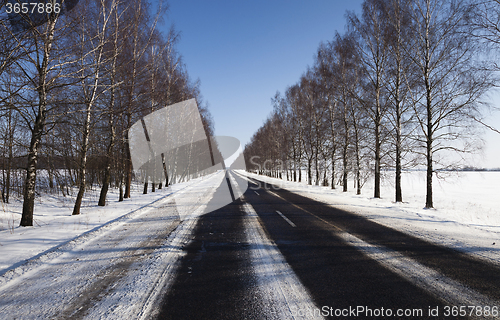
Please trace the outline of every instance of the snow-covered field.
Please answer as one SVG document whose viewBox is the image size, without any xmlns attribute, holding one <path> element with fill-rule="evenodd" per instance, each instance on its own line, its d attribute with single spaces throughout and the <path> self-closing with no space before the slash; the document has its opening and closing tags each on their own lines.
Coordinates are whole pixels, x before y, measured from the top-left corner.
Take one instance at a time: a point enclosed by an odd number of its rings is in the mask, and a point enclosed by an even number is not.
<svg viewBox="0 0 500 320">
<path fill-rule="evenodd" d="M 413 171 L 403 173 L 402 180 L 403 203 L 395 203 L 393 174 L 386 173 L 381 187 L 381 199 L 373 198 L 373 179 L 369 180 L 362 189 L 362 194 L 357 196 L 350 179 L 347 193 L 342 192 L 341 187 L 333 190 L 328 187 L 310 186 L 305 183 L 288 182 L 284 180 L 248 173 L 244 174 L 279 186 L 283 188 L 326 203 L 336 207 L 362 215 L 385 225 L 439 244 L 455 248 L 496 263 L 500 264 L 500 172 L 447 172 L 444 179 L 434 179 L 434 209 L 425 209 L 425 172 Z"/>
</svg>

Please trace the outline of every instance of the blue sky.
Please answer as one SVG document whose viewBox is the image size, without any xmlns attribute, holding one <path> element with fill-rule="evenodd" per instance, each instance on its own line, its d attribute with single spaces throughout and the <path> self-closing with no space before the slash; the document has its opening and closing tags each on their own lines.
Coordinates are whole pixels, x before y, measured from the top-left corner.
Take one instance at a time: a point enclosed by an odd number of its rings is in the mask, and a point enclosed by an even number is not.
<svg viewBox="0 0 500 320">
<path fill-rule="evenodd" d="M 169 0 L 170 9 L 166 21 L 167 26 L 172 22 L 181 33 L 181 39 L 178 45 L 178 50 L 182 55 L 190 76 L 201 81 L 201 91 L 204 98 L 208 102 L 215 121 L 216 134 L 234 136 L 245 144 L 262 124 L 272 109 L 271 98 L 278 90 L 283 92 L 287 86 L 295 83 L 308 66 L 313 64 L 313 57 L 321 41 L 332 40 L 336 30 L 343 31 L 345 23 L 344 15 L 346 10 L 360 10 L 362 1 L 330 1 L 326 0 L 304 1 L 276 0 L 227 1 L 215 0 L 204 1 L 198 0 Z"/>
<path fill-rule="evenodd" d="M 272 110 L 271 99 L 277 91 L 284 92 L 287 86 L 293 85 L 313 62 L 315 54 L 320 42 L 332 40 L 336 31 L 344 32 L 346 9 L 360 14 L 362 0 L 318 0 L 309 1 L 301 0 L 231 0 L 169 0 L 169 11 L 162 28 L 166 30 L 173 23 L 182 36 L 177 48 L 183 57 L 190 77 L 201 81 L 201 94 L 208 103 L 215 122 L 216 134 L 236 137 L 245 145 L 253 134 L 263 123 Z M 500 134 L 486 134 L 487 143 L 484 156 L 478 158 L 477 165 L 500 167 Z M 500 118 L 498 114 L 489 122 L 500 127 Z"/>
</svg>

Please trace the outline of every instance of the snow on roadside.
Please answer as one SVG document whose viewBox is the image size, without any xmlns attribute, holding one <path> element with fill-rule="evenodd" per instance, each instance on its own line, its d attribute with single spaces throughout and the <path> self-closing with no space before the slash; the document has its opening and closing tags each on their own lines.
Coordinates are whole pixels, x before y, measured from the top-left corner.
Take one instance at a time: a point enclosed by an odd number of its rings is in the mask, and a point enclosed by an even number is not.
<svg viewBox="0 0 500 320">
<path fill-rule="evenodd" d="M 183 247 L 190 239 L 190 235 L 198 217 L 222 180 L 224 174 L 220 172 L 206 178 L 190 183 L 170 196 L 161 198 L 143 209 L 136 210 L 111 221 L 64 244 L 37 259 L 33 259 L 17 268 L 10 270 L 0 277 L 0 314 L 13 319 L 78 319 L 82 318 L 95 319 L 138 319 L 141 314 L 144 319 L 150 319 L 150 313 L 160 300 L 163 288 L 167 288 L 175 271 L 178 259 L 184 254 Z"/>
<path fill-rule="evenodd" d="M 169 203 L 175 203 L 175 210 L 182 222 L 164 241 L 163 244 L 131 265 L 126 276 L 115 282 L 110 293 L 102 297 L 99 303 L 94 303 L 92 307 L 86 311 L 85 319 L 154 319 L 160 310 L 159 305 L 173 283 L 179 259 L 186 253 L 183 248 L 191 239 L 192 231 L 201 215 L 205 212 L 206 206 L 224 177 L 223 173 L 221 171 L 204 179 L 200 183 L 192 184 L 174 196 L 175 200 L 169 200 Z M 162 228 L 158 224 L 157 228 Z"/>
<path fill-rule="evenodd" d="M 98 191 L 94 190 L 86 193 L 83 201 L 80 215 L 76 216 L 71 215 L 75 198 L 70 196 L 65 197 L 46 194 L 36 199 L 33 227 L 19 227 L 22 209 L 22 201 L 12 199 L 11 204 L 2 204 L 0 211 L 0 275 L 22 264 L 32 258 L 40 256 L 69 241 L 81 235 L 97 229 L 103 225 L 177 192 L 202 181 L 210 177 L 206 176 L 181 183 L 173 185 L 168 188 L 158 189 L 154 193 L 142 194 L 142 186 L 136 185 L 131 199 L 126 199 L 122 202 L 118 202 L 117 189 L 111 189 L 108 195 L 108 204 L 104 207 L 97 206 Z"/>
<path fill-rule="evenodd" d="M 348 193 L 343 193 L 340 188 L 333 190 L 329 187 L 311 186 L 304 183 L 296 183 L 246 172 L 238 171 L 248 176 L 277 185 L 283 188 L 342 209 L 362 215 L 379 223 L 438 244 L 454 248 L 495 263 L 500 264 L 500 172 L 471 172 L 449 173 L 445 180 L 435 179 L 434 188 L 434 203 L 435 209 L 425 209 L 425 172 L 403 172 L 403 203 L 394 203 L 394 194 L 393 178 L 390 173 L 382 182 L 381 191 L 382 199 L 373 199 L 373 185 L 370 179 L 363 188 L 361 195 L 356 195 L 350 180 Z"/>
</svg>

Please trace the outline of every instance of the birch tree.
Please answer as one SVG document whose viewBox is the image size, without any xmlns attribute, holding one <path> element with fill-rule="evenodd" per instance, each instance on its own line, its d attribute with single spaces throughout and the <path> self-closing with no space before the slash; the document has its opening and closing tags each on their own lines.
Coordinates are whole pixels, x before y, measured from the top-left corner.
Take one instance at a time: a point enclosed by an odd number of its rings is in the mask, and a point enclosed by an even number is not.
<svg viewBox="0 0 500 320">
<path fill-rule="evenodd" d="M 31 111 L 29 115 L 26 113 L 25 119 L 28 123 L 31 137 L 30 139 L 27 160 L 26 177 L 24 187 L 24 196 L 22 214 L 20 226 L 33 226 L 33 219 L 36 183 L 37 177 L 37 169 L 40 147 L 40 143 L 45 130 L 46 121 L 48 116 L 50 94 L 53 89 L 60 88 L 56 80 L 60 80 L 64 75 L 63 67 L 67 67 L 69 62 L 65 61 L 64 57 L 59 56 L 53 52 L 57 40 L 60 39 L 56 34 L 56 26 L 59 20 L 58 14 L 53 12 L 49 14 L 49 18 L 47 23 L 30 31 L 32 37 L 33 52 L 27 55 L 26 60 L 26 64 L 22 67 L 23 71 L 30 82 L 36 94 L 36 101 L 35 105 L 31 107 Z M 23 50 L 30 52 L 32 49 L 23 46 Z"/>
<path fill-rule="evenodd" d="M 422 153 L 426 159 L 426 193 L 425 208 L 434 208 L 433 195 L 433 176 L 437 169 L 434 165 L 439 164 L 437 154 L 446 151 L 452 151 L 460 153 L 474 151 L 475 143 L 468 143 L 467 139 L 475 137 L 470 130 L 473 126 L 470 122 L 470 116 L 479 115 L 480 111 L 478 100 L 489 87 L 488 73 L 477 68 L 477 61 L 475 57 L 478 51 L 478 43 L 474 41 L 468 36 L 470 26 L 466 23 L 473 8 L 468 1 L 452 1 L 420 0 L 414 2 L 410 9 L 412 28 L 411 36 L 408 40 L 407 53 L 414 63 L 418 70 L 418 91 L 412 91 L 411 96 L 416 118 L 419 124 L 420 134 L 418 141 L 424 149 Z"/>
<path fill-rule="evenodd" d="M 382 99 L 383 92 L 385 88 L 384 77 L 386 72 L 388 51 L 387 48 L 387 42 L 385 38 L 387 25 L 384 20 L 383 9 L 384 1 L 380 0 L 368 0 L 363 3 L 361 20 L 353 13 L 348 13 L 348 23 L 357 33 L 359 39 L 358 44 L 358 55 L 364 69 L 368 85 L 368 95 L 362 102 L 367 111 L 367 115 L 372 119 L 374 135 L 374 159 L 375 163 L 374 174 L 374 198 L 380 198 L 381 164 L 381 151 L 382 139 L 381 132 L 383 125 L 383 119 L 385 110 Z"/>
<path fill-rule="evenodd" d="M 411 63 L 411 60 L 406 53 L 405 48 L 407 44 L 408 33 L 411 27 L 407 3 L 401 0 L 390 0 L 384 8 L 385 19 L 388 25 L 387 34 L 387 38 L 389 54 L 389 66 L 387 74 L 388 102 L 389 106 L 387 116 L 390 126 L 388 132 L 392 139 L 395 148 L 393 157 L 395 164 L 395 202 L 403 202 L 401 180 L 403 165 L 403 153 L 407 153 L 403 145 L 409 142 L 409 134 L 413 129 L 413 117 L 411 105 L 407 96 L 409 88 L 413 85 L 414 79 L 415 70 Z"/>
<path fill-rule="evenodd" d="M 336 125 L 337 121 L 337 114 L 339 111 L 339 102 L 338 98 L 339 94 L 339 84 L 337 76 L 337 57 L 335 54 L 335 41 L 325 43 L 321 43 L 319 47 L 316 59 L 316 68 L 322 83 L 326 96 L 326 103 L 328 110 L 328 126 L 330 142 L 329 140 L 330 172 L 331 188 L 335 189 L 335 182 L 336 158 L 338 143 L 339 133 Z"/>
<path fill-rule="evenodd" d="M 106 206 L 106 199 L 111 179 L 111 172 L 112 154 L 116 138 L 116 102 L 118 87 L 121 83 L 118 79 L 118 59 L 120 52 L 122 49 L 119 39 L 121 32 L 122 25 L 121 20 L 121 15 L 122 13 L 117 6 L 112 13 L 113 20 L 111 38 L 110 42 L 111 48 L 108 54 L 110 63 L 108 72 L 109 76 L 108 85 L 109 83 L 109 96 L 104 113 L 107 118 L 109 134 L 105 156 L 104 169 L 104 174 L 98 202 L 98 206 Z"/>
<path fill-rule="evenodd" d="M 78 171 L 78 191 L 72 215 L 76 215 L 80 214 L 80 209 L 86 186 L 87 160 L 87 156 L 89 145 L 89 139 L 91 132 L 91 117 L 93 112 L 99 95 L 102 91 L 102 77 L 105 60 L 105 47 L 109 40 L 108 35 L 108 31 L 113 15 L 113 11 L 117 10 L 118 2 L 114 0 L 109 1 L 101 0 L 98 2 L 89 2 L 83 3 L 83 8 L 80 12 L 79 20 L 80 50 L 78 53 L 80 57 L 78 65 L 80 74 L 82 95 L 85 108 L 84 113 L 84 121 L 81 130 L 81 140 Z"/>
</svg>

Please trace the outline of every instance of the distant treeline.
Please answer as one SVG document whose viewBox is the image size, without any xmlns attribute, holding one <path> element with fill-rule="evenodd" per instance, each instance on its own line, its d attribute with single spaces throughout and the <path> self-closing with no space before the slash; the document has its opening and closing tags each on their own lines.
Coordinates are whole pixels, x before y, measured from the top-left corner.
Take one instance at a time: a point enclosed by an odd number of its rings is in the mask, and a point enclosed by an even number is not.
<svg viewBox="0 0 500 320">
<path fill-rule="evenodd" d="M 69 158 L 58 156 L 49 157 L 45 156 L 40 156 L 38 160 L 37 168 L 43 170 L 61 170 L 65 169 L 76 170 L 78 169 L 78 157 Z M 87 168 L 90 170 L 101 170 L 106 161 L 106 157 L 101 155 L 92 155 L 88 157 L 87 164 Z M 28 155 L 13 157 L 10 164 L 10 169 L 14 170 L 19 169 L 26 169 L 28 161 Z M 9 168 L 7 165 L 9 159 L 4 157 L 0 157 L 0 170 L 8 170 Z"/>
<path fill-rule="evenodd" d="M 456 170 L 457 171 L 467 171 L 465 172 L 472 171 L 491 172 L 496 172 L 500 171 L 500 168 L 486 168 L 468 167 L 464 167 L 464 168 Z"/>
</svg>

